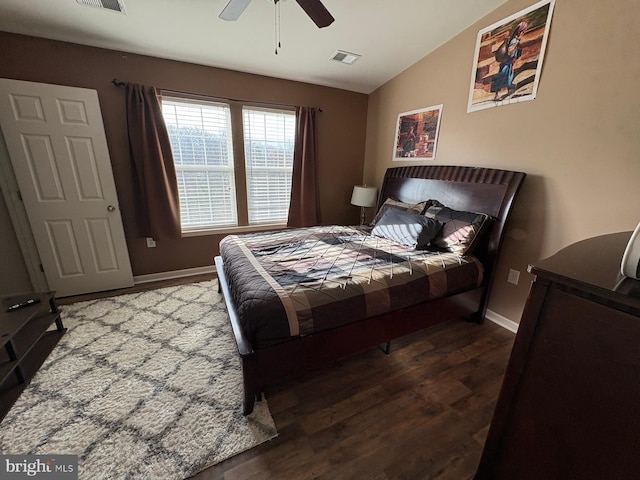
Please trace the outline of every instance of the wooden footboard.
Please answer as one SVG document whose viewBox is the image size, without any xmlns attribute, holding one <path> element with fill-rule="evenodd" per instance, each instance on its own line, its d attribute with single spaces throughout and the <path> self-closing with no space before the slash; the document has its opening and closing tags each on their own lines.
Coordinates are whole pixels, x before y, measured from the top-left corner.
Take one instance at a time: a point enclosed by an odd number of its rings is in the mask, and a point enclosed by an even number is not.
<svg viewBox="0 0 640 480">
<path fill-rule="evenodd" d="M 232 301 L 224 270 L 224 262 L 219 256 L 214 259 L 220 285 L 228 310 L 231 324 L 241 360 L 243 372 L 244 402 L 244 415 L 249 414 L 253 409 L 255 401 L 265 386 L 277 384 L 303 373 L 319 369 L 352 355 L 386 342 L 446 321 L 463 317 L 472 318 L 482 311 L 483 287 L 474 290 L 369 318 L 340 327 L 306 336 L 296 338 L 264 348 L 253 349 L 245 336 L 237 313 Z"/>
<path fill-rule="evenodd" d="M 218 278 L 218 289 L 223 295 L 230 320 L 230 322 L 240 358 L 242 363 L 244 398 L 244 414 L 247 415 L 253 411 L 254 403 L 256 396 L 260 391 L 256 384 L 258 384 L 257 378 L 255 372 L 254 350 L 245 335 L 236 309 L 233 303 L 227 280 L 224 271 L 223 262 L 221 256 L 215 256 L 214 261 Z"/>
</svg>

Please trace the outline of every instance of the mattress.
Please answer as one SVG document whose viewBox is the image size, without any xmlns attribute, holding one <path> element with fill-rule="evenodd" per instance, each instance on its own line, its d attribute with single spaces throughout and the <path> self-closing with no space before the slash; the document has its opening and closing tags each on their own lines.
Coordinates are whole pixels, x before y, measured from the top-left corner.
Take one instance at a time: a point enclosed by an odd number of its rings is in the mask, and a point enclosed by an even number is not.
<svg viewBox="0 0 640 480">
<path fill-rule="evenodd" d="M 228 236 L 220 242 L 220 251 L 231 294 L 245 333 L 255 348 L 333 328 L 363 319 L 479 287 L 483 277 L 483 269 L 479 260 L 472 256 L 461 256 L 454 253 L 435 250 L 416 250 L 383 238 L 371 236 L 369 227 L 349 226 L 320 226 L 260 233 Z"/>
</svg>

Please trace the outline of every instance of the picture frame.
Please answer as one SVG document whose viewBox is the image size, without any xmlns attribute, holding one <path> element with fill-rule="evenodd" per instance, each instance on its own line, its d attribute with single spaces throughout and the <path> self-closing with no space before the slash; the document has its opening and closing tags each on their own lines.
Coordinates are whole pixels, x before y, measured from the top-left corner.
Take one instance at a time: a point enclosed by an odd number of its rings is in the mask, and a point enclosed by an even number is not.
<svg viewBox="0 0 640 480">
<path fill-rule="evenodd" d="M 393 151 L 393 161 L 422 161 L 435 159 L 438 136 L 442 114 L 443 105 L 441 104 L 406 112 L 400 113 L 396 122 L 395 141 Z"/>
<path fill-rule="evenodd" d="M 467 113 L 508 104 L 532 100 L 536 98 L 555 0 L 542 0 L 531 6 L 522 10 L 479 31 L 476 42 L 469 93 Z"/>
</svg>

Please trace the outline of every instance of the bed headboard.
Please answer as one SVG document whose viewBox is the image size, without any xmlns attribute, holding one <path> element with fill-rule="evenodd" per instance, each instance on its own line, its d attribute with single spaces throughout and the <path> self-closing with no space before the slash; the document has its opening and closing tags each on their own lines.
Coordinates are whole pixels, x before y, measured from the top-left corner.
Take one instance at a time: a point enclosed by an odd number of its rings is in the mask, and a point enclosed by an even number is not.
<svg viewBox="0 0 640 480">
<path fill-rule="evenodd" d="M 485 234 L 483 243 L 474 252 L 483 262 L 487 280 L 491 283 L 495 261 L 501 245 L 505 226 L 515 197 L 526 175 L 521 172 L 478 167 L 456 166 L 407 166 L 390 168 L 386 171 L 378 200 L 378 209 L 389 196 L 408 203 L 415 203 L 430 199 L 436 199 L 446 206 L 456 210 L 487 213 L 494 218 L 491 230 Z"/>
</svg>

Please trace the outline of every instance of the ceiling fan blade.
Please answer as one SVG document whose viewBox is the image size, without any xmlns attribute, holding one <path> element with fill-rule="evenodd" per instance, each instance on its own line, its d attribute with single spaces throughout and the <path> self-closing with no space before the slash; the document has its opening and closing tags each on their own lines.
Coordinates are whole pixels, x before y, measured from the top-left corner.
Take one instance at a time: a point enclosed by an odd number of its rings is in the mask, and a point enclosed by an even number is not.
<svg viewBox="0 0 640 480">
<path fill-rule="evenodd" d="M 246 8 L 251 1 L 252 0 L 230 0 L 225 7 L 219 15 L 219 18 L 228 21 L 233 21 L 237 20 Z"/>
<path fill-rule="evenodd" d="M 322 28 L 330 25 L 335 19 L 325 7 L 320 0 L 295 0 L 319 28 Z"/>
</svg>

